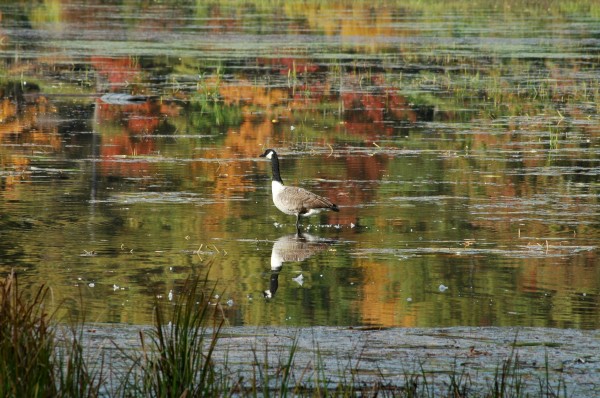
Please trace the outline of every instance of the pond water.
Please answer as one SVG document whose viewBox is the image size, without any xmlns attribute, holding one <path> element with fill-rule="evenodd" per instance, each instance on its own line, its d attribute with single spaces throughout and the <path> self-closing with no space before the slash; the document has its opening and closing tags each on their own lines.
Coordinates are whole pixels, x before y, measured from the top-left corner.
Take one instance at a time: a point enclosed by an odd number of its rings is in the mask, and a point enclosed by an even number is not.
<svg viewBox="0 0 600 398">
<path fill-rule="evenodd" d="M 589 329 L 600 327 L 600 83 L 600 8 L 595 1 L 544 2 L 524 7 L 517 2 L 368 2 L 275 1 L 163 2 L 54 0 L 41 2 L 4 1 L 0 8 L 0 273 L 16 271 L 23 286 L 49 285 L 52 300 L 64 315 L 85 315 L 86 321 L 150 324 L 154 303 L 176 301 L 186 277 L 206 274 L 229 325 L 506 326 L 518 325 Z M 271 202 L 271 165 L 259 156 L 268 147 L 279 151 L 283 181 L 329 197 L 341 210 L 302 219 L 303 236 L 295 236 L 295 217 L 280 213 Z M 271 270 L 271 256 L 287 259 L 278 270 Z"/>
</svg>

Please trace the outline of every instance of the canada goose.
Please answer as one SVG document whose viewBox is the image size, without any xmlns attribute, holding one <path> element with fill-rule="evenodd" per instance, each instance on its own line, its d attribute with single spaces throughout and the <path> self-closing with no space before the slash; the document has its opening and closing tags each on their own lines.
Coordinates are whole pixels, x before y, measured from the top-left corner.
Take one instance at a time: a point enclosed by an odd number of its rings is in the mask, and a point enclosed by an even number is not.
<svg viewBox="0 0 600 398">
<path fill-rule="evenodd" d="M 271 160 L 272 170 L 272 195 L 275 206 L 283 213 L 296 216 L 296 227 L 299 231 L 299 216 L 308 216 L 319 213 L 324 210 L 331 210 L 338 212 L 339 208 L 328 199 L 315 194 L 303 188 L 284 185 L 280 175 L 278 154 L 272 149 L 268 149 L 259 157 L 265 157 Z"/>
</svg>

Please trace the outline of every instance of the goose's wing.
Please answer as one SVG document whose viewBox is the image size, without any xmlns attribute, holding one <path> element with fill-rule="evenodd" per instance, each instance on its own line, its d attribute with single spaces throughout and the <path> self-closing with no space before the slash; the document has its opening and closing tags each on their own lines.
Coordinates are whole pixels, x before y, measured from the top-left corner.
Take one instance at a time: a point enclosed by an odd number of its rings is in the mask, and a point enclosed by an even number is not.
<svg viewBox="0 0 600 398">
<path fill-rule="evenodd" d="M 337 210 L 337 206 L 328 199 L 324 197 L 315 194 L 303 188 L 287 186 L 278 196 L 278 199 L 289 208 L 301 213 L 305 212 L 311 209 L 328 209 Z"/>
</svg>

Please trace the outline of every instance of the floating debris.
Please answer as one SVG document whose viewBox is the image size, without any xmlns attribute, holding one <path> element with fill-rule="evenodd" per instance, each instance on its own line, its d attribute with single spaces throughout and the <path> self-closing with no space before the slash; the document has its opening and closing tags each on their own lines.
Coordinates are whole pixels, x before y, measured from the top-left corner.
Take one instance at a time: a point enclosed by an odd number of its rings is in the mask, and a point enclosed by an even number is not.
<svg viewBox="0 0 600 398">
<path fill-rule="evenodd" d="M 304 279 L 303 274 L 300 274 L 296 277 L 291 279 L 295 282 L 301 286 L 303 285 L 304 281 Z"/>
<path fill-rule="evenodd" d="M 151 99 L 150 97 L 141 95 L 134 95 L 122 93 L 108 93 L 101 96 L 100 99 L 103 102 L 110 105 L 125 105 L 140 104 L 146 102 Z"/>
</svg>

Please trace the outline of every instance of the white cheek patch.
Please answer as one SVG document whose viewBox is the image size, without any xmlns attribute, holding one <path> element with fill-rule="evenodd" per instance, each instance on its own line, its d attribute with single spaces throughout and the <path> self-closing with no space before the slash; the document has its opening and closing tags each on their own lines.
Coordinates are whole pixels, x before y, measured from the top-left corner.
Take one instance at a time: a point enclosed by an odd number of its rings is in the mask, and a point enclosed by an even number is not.
<svg viewBox="0 0 600 398">
<path fill-rule="evenodd" d="M 273 152 L 269 152 L 266 156 L 267 159 L 272 159 L 272 156 Z"/>
</svg>

